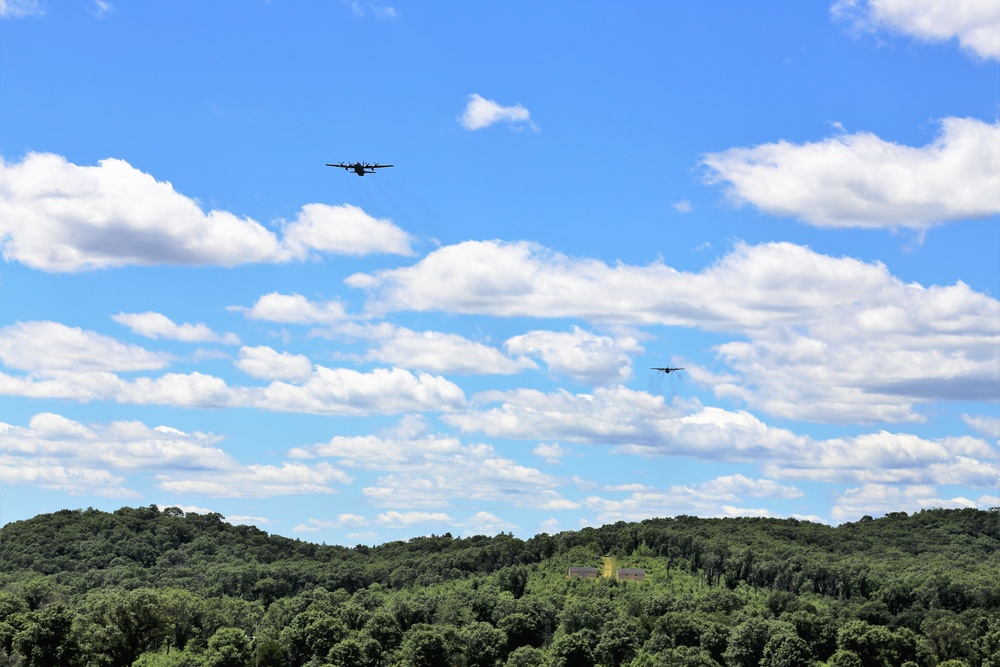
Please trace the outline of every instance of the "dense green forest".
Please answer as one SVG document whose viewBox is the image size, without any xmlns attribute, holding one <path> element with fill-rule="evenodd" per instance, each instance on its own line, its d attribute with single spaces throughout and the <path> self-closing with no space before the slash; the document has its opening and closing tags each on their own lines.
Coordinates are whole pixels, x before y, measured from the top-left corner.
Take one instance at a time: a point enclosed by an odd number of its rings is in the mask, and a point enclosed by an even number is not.
<svg viewBox="0 0 1000 667">
<path fill-rule="evenodd" d="M 1000 512 L 968 509 L 896 513 L 834 527 L 791 519 L 678 517 L 608 525 L 521 540 L 512 536 L 454 538 L 449 534 L 354 548 L 320 545 L 268 534 L 254 527 L 229 525 L 219 514 L 195 514 L 152 506 L 115 511 L 64 510 L 0 528 L 0 662 L 14 666 L 271 667 L 439 667 L 656 667 L 941 666 L 1000 667 Z M 569 566 L 644 568 L 645 581 L 569 579 Z"/>
</svg>

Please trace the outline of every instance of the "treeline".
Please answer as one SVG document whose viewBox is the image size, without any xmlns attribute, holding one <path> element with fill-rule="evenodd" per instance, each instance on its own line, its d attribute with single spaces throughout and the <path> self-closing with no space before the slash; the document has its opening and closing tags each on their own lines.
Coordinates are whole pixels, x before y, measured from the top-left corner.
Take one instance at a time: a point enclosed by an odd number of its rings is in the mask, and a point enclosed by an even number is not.
<svg viewBox="0 0 1000 667">
<path fill-rule="evenodd" d="M 455 538 L 448 534 L 368 547 L 325 546 L 268 534 L 254 527 L 229 525 L 219 516 L 152 507 L 116 511 L 64 510 L 0 528 L 0 662 L 15 666 L 271 667 L 534 667 L 813 666 L 1000 667 L 1000 512 L 965 509 L 897 513 L 833 527 L 802 521 L 754 518 L 702 519 L 687 516 L 616 524 L 520 540 L 512 536 Z M 646 582 L 570 580 L 568 566 L 603 565 L 607 558 L 617 566 L 644 567 Z"/>
</svg>

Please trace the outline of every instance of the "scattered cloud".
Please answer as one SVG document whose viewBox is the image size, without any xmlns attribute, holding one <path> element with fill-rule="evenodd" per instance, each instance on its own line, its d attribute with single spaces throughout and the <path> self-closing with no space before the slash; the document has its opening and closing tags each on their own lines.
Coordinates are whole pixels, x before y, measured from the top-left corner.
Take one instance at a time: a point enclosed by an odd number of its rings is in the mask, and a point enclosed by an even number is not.
<svg viewBox="0 0 1000 667">
<path fill-rule="evenodd" d="M 693 211 L 693 206 L 690 201 L 686 200 L 681 200 L 676 202 L 672 205 L 675 210 L 680 213 L 689 213 Z"/>
<path fill-rule="evenodd" d="M 665 489 L 642 489 L 633 491 L 626 499 L 617 500 L 593 496 L 586 498 L 585 505 L 595 511 L 599 522 L 606 523 L 622 520 L 637 521 L 650 518 L 690 514 L 701 516 L 772 516 L 768 510 L 741 507 L 733 504 L 741 501 L 741 496 L 784 498 L 800 497 L 803 493 L 794 487 L 787 487 L 765 479 L 752 480 L 741 475 L 733 475 L 694 485 L 674 486 Z"/>
<path fill-rule="evenodd" d="M 313 369 L 311 361 L 306 356 L 276 351 L 268 346 L 258 346 L 254 347 L 242 347 L 237 365 L 243 371 L 255 377 L 270 380 L 293 381 L 303 381 L 309 378 Z"/>
<path fill-rule="evenodd" d="M 131 345 L 125 345 L 109 337 L 51 322 L 28 322 L 0 328 L 0 359 L 7 368 L 28 372 L 19 376 L 0 372 L 0 395 L 66 399 L 81 401 L 109 400 L 121 403 L 205 408 L 244 407 L 290 412 L 351 415 L 384 414 L 463 409 L 467 405 L 463 390 L 445 378 L 398 368 L 377 368 L 367 373 L 345 368 L 330 368 L 312 364 L 306 373 L 307 357 L 282 353 L 266 347 L 244 347 L 237 365 L 249 374 L 271 380 L 267 386 L 230 386 L 224 379 L 203 373 L 165 373 L 156 377 L 146 376 L 127 379 L 116 374 L 121 372 L 163 369 L 170 359 Z"/>
<path fill-rule="evenodd" d="M 391 20 L 398 17 L 398 12 L 394 7 L 372 0 L 342 0 L 343 4 L 349 8 L 353 16 L 360 19 L 366 17 L 369 13 L 377 19 L 386 20 Z"/>
<path fill-rule="evenodd" d="M 347 284 L 370 291 L 366 310 L 373 315 L 396 311 L 434 311 L 502 317 L 577 318 L 597 324 L 682 326 L 737 335 L 737 340 L 716 346 L 719 357 L 738 372 L 734 379 L 714 386 L 717 396 L 738 400 L 777 416 L 828 422 L 921 421 L 916 405 L 930 400 L 996 400 L 1000 331 L 1000 301 L 965 284 L 926 287 L 897 279 L 882 264 L 824 255 L 791 243 L 740 244 L 714 264 L 696 273 L 678 271 L 658 261 L 643 267 L 572 258 L 528 242 L 470 241 L 437 249 L 412 266 L 350 276 Z M 526 353 L 529 338 L 519 340 Z"/>
<path fill-rule="evenodd" d="M 501 402 L 499 407 L 446 415 L 441 419 L 465 432 L 480 432 L 490 437 L 529 440 L 560 440 L 613 447 L 616 453 L 651 457 L 686 456 L 717 462 L 752 462 L 760 465 L 765 474 L 773 478 L 833 482 L 867 482 L 920 484 L 964 484 L 985 489 L 1000 483 L 1000 466 L 995 462 L 1000 452 L 980 438 L 967 437 L 923 438 L 912 434 L 881 432 L 820 440 L 768 425 L 748 412 L 706 406 L 688 414 L 665 404 L 663 398 L 617 386 L 575 396 L 562 391 L 545 394 L 532 390 L 477 394 L 475 403 Z M 732 485 L 746 480 L 738 476 L 719 479 Z"/>
<path fill-rule="evenodd" d="M 480 535 L 494 536 L 504 532 L 512 532 L 520 529 L 518 526 L 507 521 L 495 515 L 485 511 L 480 511 L 460 523 L 464 529 L 463 534 L 467 536 Z"/>
<path fill-rule="evenodd" d="M 311 466 L 306 464 L 284 462 L 280 465 L 251 464 L 227 471 L 179 475 L 175 473 L 162 473 L 157 476 L 159 488 L 189 497 L 195 495 L 235 498 L 263 498 L 286 495 L 323 494 L 335 493 L 336 489 L 331 485 L 349 483 L 353 479 L 342 471 L 324 462 Z"/>
<path fill-rule="evenodd" d="M 636 336 L 621 336 L 617 338 L 596 335 L 574 326 L 570 332 L 534 331 L 508 339 L 503 346 L 511 353 L 536 356 L 542 359 L 553 374 L 567 376 L 581 382 L 597 385 L 626 382 L 632 375 L 631 355 L 643 351 Z"/>
<path fill-rule="evenodd" d="M 433 512 L 409 511 L 405 512 L 393 511 L 388 511 L 377 516 L 375 522 L 378 525 L 393 528 L 401 528 L 423 523 L 438 523 L 451 524 L 453 520 L 447 513 Z"/>
<path fill-rule="evenodd" d="M 283 239 L 252 219 L 217 210 L 205 213 L 195 201 L 175 191 L 169 182 L 158 181 L 122 160 L 110 158 L 100 161 L 98 166 L 78 166 L 55 154 L 29 153 L 21 162 L 10 164 L 0 159 L 0 245 L 5 259 L 50 272 L 73 272 L 133 265 L 209 265 L 232 266 L 249 263 L 274 263 L 304 260 L 317 253 L 360 255 L 375 253 L 412 254 L 407 234 L 387 220 L 375 219 L 352 205 L 305 204 L 294 221 L 282 223 Z"/>
<path fill-rule="evenodd" d="M 831 13 L 836 20 L 849 21 L 855 29 L 871 32 L 881 29 L 902 33 L 923 41 L 936 42 L 957 39 L 963 49 L 982 59 L 1000 60 L 1000 6 L 991 0 L 951 0 L 947 2 L 927 2 L 920 0 L 838 0 L 831 6 Z"/>
<path fill-rule="evenodd" d="M 554 507 L 565 501 L 554 489 L 560 485 L 555 478 L 498 454 L 492 446 L 484 444 L 465 445 L 455 438 L 421 433 L 423 420 L 404 419 L 399 429 L 381 436 L 338 436 L 325 443 L 292 449 L 289 454 L 293 459 L 331 458 L 344 468 L 377 471 L 385 474 L 362 492 L 375 504 L 384 507 L 437 508 L 449 506 L 454 498 L 469 501 L 506 501 L 518 506 L 530 504 Z"/>
<path fill-rule="evenodd" d="M 252 307 L 232 306 L 227 308 L 232 311 L 242 312 L 247 319 L 289 324 L 327 324 L 346 320 L 347 316 L 343 305 L 335 300 L 322 303 L 311 302 L 304 296 L 297 294 L 283 294 L 273 292 L 260 297 Z"/>
<path fill-rule="evenodd" d="M 202 323 L 194 324 L 177 324 L 164 315 L 159 313 L 147 311 L 143 313 L 122 313 L 112 316 L 113 320 L 125 326 L 137 334 L 152 339 L 164 339 L 200 343 L 221 343 L 231 345 L 239 345 L 239 339 L 237 335 L 232 333 L 218 334 Z"/>
<path fill-rule="evenodd" d="M 1000 417 L 994 416 L 970 415 L 962 415 L 963 421 L 971 428 L 987 437 L 1000 440 Z"/>
<path fill-rule="evenodd" d="M 0 361 L 8 368 L 40 373 L 117 371 L 121 372 L 162 369 L 171 361 L 167 355 L 151 352 L 141 347 L 122 343 L 108 336 L 50 321 L 19 322 L 0 329 Z"/>
<path fill-rule="evenodd" d="M 769 215 L 793 217 L 819 227 L 908 228 L 923 230 L 937 224 L 962 219 L 986 217 L 1000 213 L 1000 123 L 989 124 L 975 119 L 950 117 L 943 120 L 940 136 L 927 146 L 915 148 L 886 141 L 870 133 L 843 134 L 817 143 L 795 144 L 783 141 L 746 148 L 734 148 L 704 156 L 702 163 L 711 169 L 707 183 L 727 183 L 727 195 L 739 203 L 750 203 Z"/>
<path fill-rule="evenodd" d="M 961 496 L 948 499 L 940 498 L 935 488 L 929 485 L 902 487 L 879 484 L 867 484 L 849 489 L 835 497 L 830 517 L 837 523 L 860 519 L 863 515 L 880 516 L 890 512 L 904 511 L 909 512 L 935 508 L 973 508 L 988 509 L 996 499 L 985 495 L 976 500 L 969 499 Z"/>
<path fill-rule="evenodd" d="M 463 114 L 459 118 L 460 123 L 466 130 L 479 130 L 498 123 L 505 123 L 513 125 L 525 124 L 533 129 L 537 129 L 531 120 L 529 111 L 521 105 L 503 106 L 492 100 L 484 98 L 477 94 L 471 94 Z"/>
<path fill-rule="evenodd" d="M 109 497 L 142 497 L 129 488 L 126 475 L 148 472 L 157 473 L 167 480 L 206 475 L 223 476 L 238 474 L 243 466 L 218 446 L 222 439 L 210 433 L 188 433 L 166 426 L 151 428 L 138 421 L 118 421 L 102 424 L 86 424 L 52 413 L 40 413 L 32 417 L 26 427 L 0 423 L 0 476 L 6 484 L 32 484 L 73 494 L 86 492 Z"/>
<path fill-rule="evenodd" d="M 41 16 L 45 14 L 40 0 L 0 0 L 0 18 L 22 18 L 32 16 Z"/>
<path fill-rule="evenodd" d="M 571 449 L 564 447 L 557 443 L 541 443 L 532 450 L 532 453 L 545 459 L 546 463 L 553 465 L 560 464 L 562 459 L 572 453 Z"/>
<path fill-rule="evenodd" d="M 106 0 L 95 0 L 95 14 L 97 18 L 103 18 L 108 15 L 114 13 L 115 9 L 112 3 Z"/>
<path fill-rule="evenodd" d="M 343 329 L 377 344 L 364 357 L 368 360 L 400 367 L 441 373 L 509 375 L 537 367 L 536 363 L 524 356 L 509 357 L 495 347 L 467 339 L 461 335 L 430 331 L 417 332 L 405 327 L 384 323 L 383 324 Z M 518 350 L 510 350 L 516 354 Z"/>
</svg>

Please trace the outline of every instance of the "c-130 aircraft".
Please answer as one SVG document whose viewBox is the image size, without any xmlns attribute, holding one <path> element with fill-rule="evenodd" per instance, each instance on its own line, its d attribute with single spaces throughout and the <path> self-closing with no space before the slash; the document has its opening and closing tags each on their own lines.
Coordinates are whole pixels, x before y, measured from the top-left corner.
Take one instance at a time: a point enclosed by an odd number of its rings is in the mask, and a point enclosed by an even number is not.
<svg viewBox="0 0 1000 667">
<path fill-rule="evenodd" d="M 370 163 L 360 162 L 356 162 L 352 164 L 344 163 L 338 163 L 334 164 L 328 163 L 325 165 L 332 167 L 343 168 L 348 171 L 354 171 L 357 175 L 362 176 L 367 173 L 376 173 L 376 169 L 392 167 L 394 165 L 388 164 Z"/>
</svg>

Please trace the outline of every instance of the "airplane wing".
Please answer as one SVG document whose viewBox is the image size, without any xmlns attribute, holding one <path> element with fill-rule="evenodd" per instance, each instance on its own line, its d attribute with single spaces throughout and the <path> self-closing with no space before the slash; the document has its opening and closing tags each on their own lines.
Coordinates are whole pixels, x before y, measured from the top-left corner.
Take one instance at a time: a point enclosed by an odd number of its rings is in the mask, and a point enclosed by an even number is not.
<svg viewBox="0 0 1000 667">
<path fill-rule="evenodd" d="M 379 164 L 375 163 L 377 164 L 371 165 L 372 168 L 386 168 L 393 167 L 393 165 L 389 164 Z"/>
<path fill-rule="evenodd" d="M 342 168 L 348 168 L 352 166 L 353 165 L 342 164 L 344 163 L 340 163 L 334 164 L 328 163 L 324 166 L 328 166 Z"/>
</svg>

